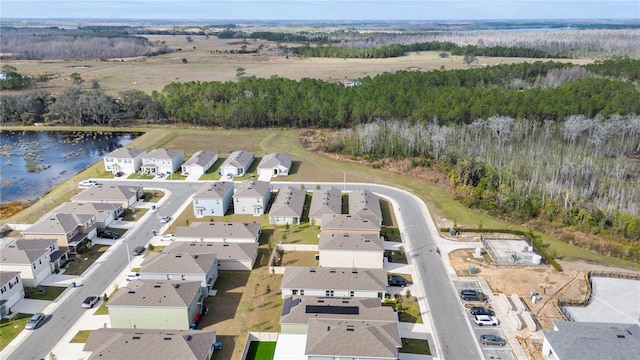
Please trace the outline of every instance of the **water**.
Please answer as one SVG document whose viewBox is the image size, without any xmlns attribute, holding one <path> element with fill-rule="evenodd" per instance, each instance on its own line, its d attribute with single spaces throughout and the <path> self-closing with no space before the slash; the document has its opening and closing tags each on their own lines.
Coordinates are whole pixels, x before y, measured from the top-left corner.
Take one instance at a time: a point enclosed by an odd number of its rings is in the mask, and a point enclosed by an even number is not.
<svg viewBox="0 0 640 360">
<path fill-rule="evenodd" d="M 75 175 L 87 167 L 101 160 L 103 155 L 128 144 L 139 134 L 131 133 L 65 132 L 42 131 L 0 131 L 0 202 L 4 204 L 15 201 L 33 202 L 53 188 Z"/>
</svg>

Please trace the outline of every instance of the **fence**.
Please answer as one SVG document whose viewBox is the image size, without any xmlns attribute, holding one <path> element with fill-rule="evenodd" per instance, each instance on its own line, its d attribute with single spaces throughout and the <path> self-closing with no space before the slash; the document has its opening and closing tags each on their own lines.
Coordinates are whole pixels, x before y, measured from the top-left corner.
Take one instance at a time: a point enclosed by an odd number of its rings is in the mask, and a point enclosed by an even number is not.
<svg viewBox="0 0 640 360">
<path fill-rule="evenodd" d="M 248 352 L 250 343 L 254 341 L 277 342 L 278 337 L 278 333 L 266 332 L 249 332 L 246 340 L 243 352 L 241 359 L 245 360 Z"/>
</svg>

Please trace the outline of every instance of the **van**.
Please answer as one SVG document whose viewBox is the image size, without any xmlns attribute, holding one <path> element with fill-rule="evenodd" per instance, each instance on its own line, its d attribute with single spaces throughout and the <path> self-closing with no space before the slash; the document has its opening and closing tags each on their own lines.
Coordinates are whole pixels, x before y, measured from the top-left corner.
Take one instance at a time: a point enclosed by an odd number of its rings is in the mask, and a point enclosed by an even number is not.
<svg viewBox="0 0 640 360">
<path fill-rule="evenodd" d="M 483 293 L 476 290 L 470 289 L 464 289 L 460 291 L 460 296 L 462 300 L 467 301 L 483 301 L 487 298 L 486 297 Z"/>
<path fill-rule="evenodd" d="M 138 273 L 127 273 L 125 276 L 125 280 L 128 281 L 136 280 L 139 279 L 140 274 Z"/>
</svg>

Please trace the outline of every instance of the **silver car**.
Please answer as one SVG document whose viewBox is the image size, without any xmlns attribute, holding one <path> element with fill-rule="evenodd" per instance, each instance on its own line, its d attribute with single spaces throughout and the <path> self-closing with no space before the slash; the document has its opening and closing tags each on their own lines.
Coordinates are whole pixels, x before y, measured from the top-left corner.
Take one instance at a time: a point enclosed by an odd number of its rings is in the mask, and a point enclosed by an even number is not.
<svg viewBox="0 0 640 360">
<path fill-rule="evenodd" d="M 46 316 L 44 313 L 35 313 L 29 320 L 26 324 L 25 327 L 26 330 L 34 330 L 45 320 Z"/>
</svg>

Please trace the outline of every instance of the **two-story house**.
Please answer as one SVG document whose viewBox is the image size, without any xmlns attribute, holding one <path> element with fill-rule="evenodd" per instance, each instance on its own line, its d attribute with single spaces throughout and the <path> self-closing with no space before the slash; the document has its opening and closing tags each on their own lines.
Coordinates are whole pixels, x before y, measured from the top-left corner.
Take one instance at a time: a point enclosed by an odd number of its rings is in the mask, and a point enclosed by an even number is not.
<svg viewBox="0 0 640 360">
<path fill-rule="evenodd" d="M 358 189 L 350 192 L 348 196 L 349 212 L 350 215 L 357 215 L 381 226 L 382 222 L 382 215 L 379 197 L 369 190 L 363 189 Z"/>
<path fill-rule="evenodd" d="M 306 196 L 306 191 L 290 186 L 288 186 L 278 191 L 278 194 L 269 211 L 269 224 L 282 225 L 295 225 L 299 224 L 303 213 Z"/>
<path fill-rule="evenodd" d="M 313 193 L 309 210 L 309 220 L 313 222 L 316 225 L 322 225 L 322 215 L 337 215 L 341 214 L 342 208 L 342 194 L 339 189 L 331 187 L 327 189 L 317 189 L 313 191 Z"/>
<path fill-rule="evenodd" d="M 203 184 L 194 195 L 192 200 L 194 215 L 199 218 L 206 216 L 224 216 L 227 212 L 232 204 L 234 189 L 233 182 L 218 181 L 220 182 L 207 183 Z"/>
<path fill-rule="evenodd" d="M 74 254 L 82 251 L 88 242 L 97 236 L 96 216 L 89 214 L 75 214 L 53 213 L 44 217 L 21 233 L 25 239 L 55 239 L 60 248 L 68 248 L 70 254 Z"/>
<path fill-rule="evenodd" d="M 0 319 L 5 317 L 10 314 L 12 307 L 17 303 L 24 298 L 25 294 L 24 287 L 21 278 L 21 272 L 17 271 L 6 271 L 3 264 L 3 269 L 0 273 Z"/>
<path fill-rule="evenodd" d="M 384 243 L 380 236 L 376 234 L 369 234 L 321 232 L 319 239 L 319 254 L 321 267 L 349 267 L 382 269 L 384 256 Z"/>
<path fill-rule="evenodd" d="M 18 239 L 10 241 L 4 245 L 0 250 L 0 257 L 2 265 L 2 271 L 13 271 L 20 272 L 22 280 L 26 286 L 31 287 L 37 286 L 53 272 L 60 269 L 68 260 L 68 253 L 66 248 L 60 249 L 56 239 L 50 239 L 35 238 L 31 239 Z"/>
<path fill-rule="evenodd" d="M 229 242 L 258 243 L 261 231 L 261 225 L 256 223 L 228 222 L 195 222 L 187 226 L 178 226 L 175 232 L 175 239 L 179 241 L 212 242 Z"/>
<path fill-rule="evenodd" d="M 218 277 L 218 270 L 217 257 L 215 253 L 202 254 L 191 254 L 183 252 L 170 252 L 165 251 L 148 257 L 140 265 L 141 269 L 139 272 L 141 280 L 170 280 L 193 281 L 200 281 L 204 294 L 208 296 L 209 292 L 213 290 L 213 286 Z"/>
<path fill-rule="evenodd" d="M 98 229 L 103 229 L 109 226 L 110 223 L 118 219 L 123 214 L 124 210 L 122 204 L 116 203 L 104 203 L 82 202 L 65 202 L 57 207 L 51 212 L 56 213 L 64 213 L 87 214 L 95 215 L 96 219 L 96 224 Z"/>
<path fill-rule="evenodd" d="M 119 172 L 122 172 L 128 175 L 135 173 L 139 171 L 142 163 L 142 158 L 148 153 L 144 150 L 131 148 L 119 148 L 103 157 L 103 160 L 106 172 L 110 172 L 115 174 Z"/>
<path fill-rule="evenodd" d="M 222 164 L 219 171 L 224 178 L 240 177 L 246 174 L 249 169 L 255 158 L 254 153 L 246 151 L 233 151 L 229 156 Z"/>
<path fill-rule="evenodd" d="M 124 208 L 129 208 L 143 196 L 144 192 L 142 187 L 138 186 L 110 185 L 96 185 L 84 190 L 71 198 L 71 202 L 109 203 L 119 205 Z"/>
<path fill-rule="evenodd" d="M 233 196 L 234 212 L 236 214 L 251 214 L 255 216 L 263 215 L 269 202 L 271 194 L 270 183 L 268 182 L 248 180 L 241 183 L 239 187 L 235 191 Z"/>
<path fill-rule="evenodd" d="M 200 150 L 193 154 L 187 161 L 182 164 L 181 168 L 183 176 L 194 175 L 202 176 L 211 168 L 218 159 L 218 153 L 205 150 Z"/>
<path fill-rule="evenodd" d="M 378 223 L 357 215 L 334 214 L 334 215 L 326 214 L 322 216 L 321 225 L 321 232 L 343 233 L 347 232 L 351 233 L 366 234 L 373 234 L 380 235 L 381 225 Z"/>
<path fill-rule="evenodd" d="M 292 266 L 286 266 L 281 285 L 282 293 L 282 298 L 293 295 L 310 296 L 339 297 L 348 297 L 383 298 L 388 284 L 387 272 L 383 269 L 335 268 Z"/>
<path fill-rule="evenodd" d="M 141 171 L 146 174 L 158 174 L 156 173 L 170 174 L 175 172 L 179 169 L 183 162 L 183 152 L 179 150 L 161 148 L 152 150 L 151 152 L 142 157 Z"/>
<path fill-rule="evenodd" d="M 218 270 L 225 271 L 251 271 L 257 256 L 259 244 L 255 242 L 196 242 L 173 241 L 162 251 L 169 253 L 185 253 L 193 255 L 200 254 L 215 254 L 217 260 Z"/>
</svg>

